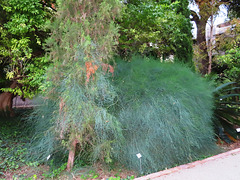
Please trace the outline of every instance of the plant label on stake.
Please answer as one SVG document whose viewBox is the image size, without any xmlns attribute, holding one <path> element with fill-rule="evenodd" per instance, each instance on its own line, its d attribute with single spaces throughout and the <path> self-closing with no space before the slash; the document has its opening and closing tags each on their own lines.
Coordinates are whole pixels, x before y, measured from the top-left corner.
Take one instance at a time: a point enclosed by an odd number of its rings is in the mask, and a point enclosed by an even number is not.
<svg viewBox="0 0 240 180">
<path fill-rule="evenodd" d="M 142 169 L 141 163 L 141 159 L 142 155 L 139 153 L 137 154 L 136 155 L 140 162 L 140 173 L 143 174 Z"/>
<path fill-rule="evenodd" d="M 138 154 L 135 155 L 140 159 L 142 156 L 139 152 Z"/>
</svg>

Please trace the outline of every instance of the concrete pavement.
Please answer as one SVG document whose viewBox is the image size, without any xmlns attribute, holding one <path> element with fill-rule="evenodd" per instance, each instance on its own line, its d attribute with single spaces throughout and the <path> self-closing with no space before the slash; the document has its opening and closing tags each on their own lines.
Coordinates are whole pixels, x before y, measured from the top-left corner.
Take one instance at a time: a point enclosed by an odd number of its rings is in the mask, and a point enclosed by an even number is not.
<svg viewBox="0 0 240 180">
<path fill-rule="evenodd" d="M 176 167 L 162 171 L 138 178 L 135 179 L 138 180 L 191 180 L 240 180 L 240 148 L 233 150 L 202 160 L 198 161 Z"/>
</svg>

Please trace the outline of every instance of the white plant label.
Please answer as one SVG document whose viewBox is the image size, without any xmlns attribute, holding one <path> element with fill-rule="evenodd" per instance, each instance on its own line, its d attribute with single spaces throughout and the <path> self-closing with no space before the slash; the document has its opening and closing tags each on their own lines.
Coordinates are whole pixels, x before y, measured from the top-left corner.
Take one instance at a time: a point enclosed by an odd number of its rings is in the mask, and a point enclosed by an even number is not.
<svg viewBox="0 0 240 180">
<path fill-rule="evenodd" d="M 143 156 L 139 153 L 135 155 L 139 158 L 140 158 Z"/>
<path fill-rule="evenodd" d="M 48 155 L 47 160 L 50 160 L 48 159 L 52 156 L 50 155 Z"/>
<path fill-rule="evenodd" d="M 237 128 L 236 131 L 239 132 L 240 132 L 240 128 Z"/>
</svg>

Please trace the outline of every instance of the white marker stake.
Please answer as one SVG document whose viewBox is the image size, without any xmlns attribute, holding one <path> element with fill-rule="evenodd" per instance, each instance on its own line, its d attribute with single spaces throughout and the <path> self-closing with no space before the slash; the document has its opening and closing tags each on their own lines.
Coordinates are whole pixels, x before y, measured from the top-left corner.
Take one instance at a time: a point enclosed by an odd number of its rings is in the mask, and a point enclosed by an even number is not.
<svg viewBox="0 0 240 180">
<path fill-rule="evenodd" d="M 136 155 L 140 161 L 140 173 L 143 174 L 142 169 L 141 163 L 141 159 L 142 155 L 139 153 L 137 154 Z"/>
<path fill-rule="evenodd" d="M 135 155 L 139 158 L 140 158 L 143 156 L 139 153 Z"/>
</svg>

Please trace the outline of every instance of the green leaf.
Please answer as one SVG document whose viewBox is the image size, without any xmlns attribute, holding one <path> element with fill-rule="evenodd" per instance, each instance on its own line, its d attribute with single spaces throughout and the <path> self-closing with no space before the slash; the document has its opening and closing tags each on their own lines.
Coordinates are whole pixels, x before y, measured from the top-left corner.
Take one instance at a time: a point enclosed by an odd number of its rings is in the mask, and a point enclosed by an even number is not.
<svg viewBox="0 0 240 180">
<path fill-rule="evenodd" d="M 240 94 L 229 94 L 227 95 L 226 95 L 218 97 L 218 99 L 221 99 L 219 100 L 224 99 L 231 97 L 240 97 Z"/>
<path fill-rule="evenodd" d="M 219 91 L 228 86 L 232 84 L 235 84 L 237 82 L 230 82 L 223 84 L 216 88 L 213 92 L 215 92 Z"/>
</svg>

